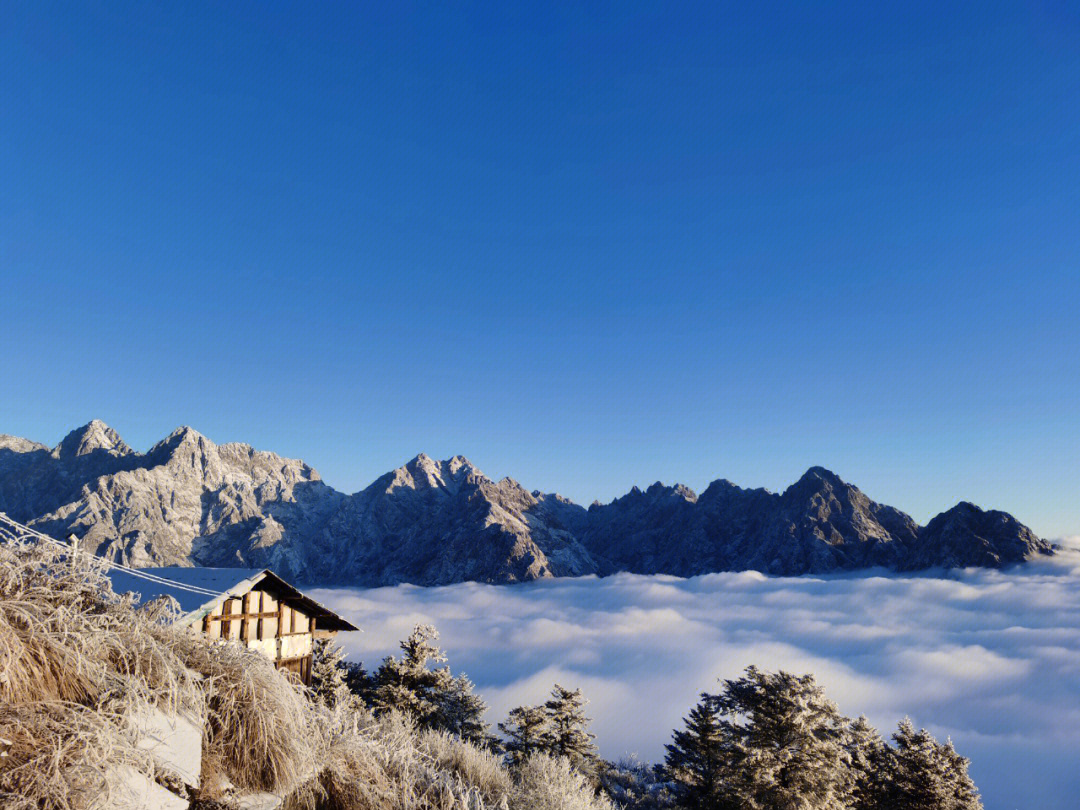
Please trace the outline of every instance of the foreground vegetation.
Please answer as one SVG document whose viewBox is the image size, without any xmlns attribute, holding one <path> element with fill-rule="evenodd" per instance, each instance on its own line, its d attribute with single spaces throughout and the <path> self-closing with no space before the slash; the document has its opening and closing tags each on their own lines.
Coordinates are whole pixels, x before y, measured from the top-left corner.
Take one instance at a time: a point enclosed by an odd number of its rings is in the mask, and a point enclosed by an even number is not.
<svg viewBox="0 0 1080 810">
<path fill-rule="evenodd" d="M 596 752 L 581 692 L 556 685 L 544 705 L 517 707 L 493 730 L 485 719 L 486 707 L 467 677 L 449 672 L 432 627 L 418 627 L 373 673 L 345 661 L 333 643 L 318 641 L 311 690 L 291 682 L 260 654 L 169 626 L 176 613 L 166 601 L 136 607 L 131 597 L 113 594 L 99 560 L 41 544 L 0 544 L 0 807 L 78 810 L 132 806 L 129 794 L 132 772 L 167 787 L 195 808 L 228 808 L 241 794 L 275 792 L 287 810 L 606 810 L 613 808 L 773 808 L 881 810 L 970 810 L 981 807 L 962 756 L 905 722 L 888 745 L 864 721 L 843 719 L 810 677 L 748 669 L 742 678 L 724 682 L 718 695 L 704 694 L 672 739 L 664 765 L 603 762 Z M 132 718 L 148 707 L 205 719 L 199 788 L 189 788 L 140 747 Z"/>
<path fill-rule="evenodd" d="M 483 749 L 501 753 L 511 774 L 520 773 L 538 759 L 567 764 L 596 794 L 627 808 L 682 808 L 696 810 L 980 810 L 979 794 L 967 772 L 968 760 L 958 754 L 950 742 L 941 743 L 904 719 L 887 744 L 863 716 L 853 720 L 842 716 L 811 675 L 769 673 L 750 666 L 740 678 L 723 681 L 719 694 L 704 693 L 672 737 L 663 765 L 653 766 L 632 760 L 614 763 L 599 759 L 580 692 L 556 684 L 544 705 L 516 707 L 498 727 L 501 737 L 492 736 L 483 718 L 486 708 L 465 676 L 454 677 L 447 666 L 432 667 L 444 661 L 434 628 L 420 625 L 401 645 L 401 657 L 388 657 L 373 675 L 343 660 L 340 651 L 327 641 L 319 644 L 313 691 L 329 706 L 350 702 L 375 713 L 410 716 L 419 726 L 459 737 Z"/>
</svg>

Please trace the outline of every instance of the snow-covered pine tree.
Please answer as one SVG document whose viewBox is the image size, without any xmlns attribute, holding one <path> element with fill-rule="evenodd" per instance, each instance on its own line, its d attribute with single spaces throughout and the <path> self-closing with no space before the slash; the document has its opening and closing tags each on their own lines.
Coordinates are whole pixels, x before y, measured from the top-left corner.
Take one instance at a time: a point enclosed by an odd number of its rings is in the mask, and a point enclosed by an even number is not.
<svg viewBox="0 0 1080 810">
<path fill-rule="evenodd" d="M 345 661 L 345 683 L 351 694 L 362 704 L 370 706 L 372 702 L 374 685 L 372 676 L 367 672 L 362 663 Z"/>
<path fill-rule="evenodd" d="M 506 721 L 499 723 L 498 728 L 505 736 L 503 747 L 509 764 L 514 767 L 519 766 L 534 753 L 546 751 L 550 735 L 550 724 L 548 714 L 542 706 L 521 706 L 511 710 Z"/>
<path fill-rule="evenodd" d="M 408 716 L 421 728 L 440 728 L 442 707 L 446 696 L 453 688 L 453 678 L 448 667 L 430 669 L 429 664 L 447 660 L 437 645 L 438 633 L 433 626 L 419 624 L 405 641 L 399 643 L 403 653 L 399 659 L 388 655 L 375 674 L 371 708 L 378 714 L 390 711 L 398 711 Z"/>
<path fill-rule="evenodd" d="M 730 753 L 712 696 L 703 693 L 699 702 L 684 719 L 684 729 L 673 732 L 673 743 L 667 744 L 663 774 L 677 784 L 679 797 L 688 810 L 717 810 L 726 806 L 722 790 L 725 771 L 729 765 Z"/>
<path fill-rule="evenodd" d="M 746 810 L 795 810 L 803 808 L 818 810 L 847 810 L 852 785 L 849 754 L 844 747 L 846 721 L 810 675 L 798 676 L 785 672 L 769 673 L 750 666 L 739 679 L 725 681 L 721 693 L 715 697 L 715 705 L 721 717 L 722 732 L 731 742 L 729 794 Z"/>
<path fill-rule="evenodd" d="M 498 743 L 490 733 L 488 724 L 483 721 L 483 716 L 487 710 L 486 702 L 475 693 L 472 681 L 466 675 L 460 675 L 452 680 L 449 690 L 441 696 L 438 724 L 444 730 L 459 737 L 463 740 L 485 748 L 494 748 Z"/>
<path fill-rule="evenodd" d="M 865 716 L 860 716 L 848 726 L 843 744 L 849 756 L 852 781 L 850 804 L 852 810 L 879 810 L 880 806 L 882 787 L 887 776 L 888 764 L 890 753 L 887 746 L 876 729 L 870 725 Z"/>
<path fill-rule="evenodd" d="M 569 690 L 555 683 L 550 698 L 544 705 L 549 721 L 549 729 L 547 745 L 548 754 L 558 757 L 566 757 L 574 768 L 591 779 L 595 778 L 598 758 L 594 742 L 595 736 L 588 731 L 589 719 L 584 712 L 585 701 L 580 689 Z"/>
<path fill-rule="evenodd" d="M 896 746 L 889 748 L 887 782 L 881 786 L 878 808 L 902 807 L 906 810 L 982 810 L 982 803 L 977 789 L 968 773 L 969 760 L 957 753 L 951 742 L 940 743 L 925 729 L 916 730 L 910 720 L 905 718 L 892 738 Z"/>
<path fill-rule="evenodd" d="M 334 709 L 350 698 L 350 691 L 346 682 L 347 666 L 342 648 L 329 638 L 314 639 L 312 652 L 311 675 L 311 683 L 310 688 L 314 700 Z"/>
</svg>

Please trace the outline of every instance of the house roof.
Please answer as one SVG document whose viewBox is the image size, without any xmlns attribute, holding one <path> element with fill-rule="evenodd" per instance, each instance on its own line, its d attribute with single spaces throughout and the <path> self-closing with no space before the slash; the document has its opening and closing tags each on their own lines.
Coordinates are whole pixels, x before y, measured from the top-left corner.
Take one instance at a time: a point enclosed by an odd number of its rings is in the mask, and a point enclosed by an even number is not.
<svg viewBox="0 0 1080 810">
<path fill-rule="evenodd" d="M 144 568 L 132 570 L 113 567 L 108 573 L 115 593 L 136 592 L 142 602 L 148 602 L 164 595 L 174 597 L 184 614 L 176 623 L 188 625 L 201 620 L 228 598 L 240 597 L 260 583 L 268 585 L 280 593 L 281 598 L 317 620 L 319 629 L 335 631 L 356 631 L 357 627 L 329 609 L 304 594 L 268 569 L 181 567 Z M 203 589 L 200 592 L 189 590 L 185 586 Z"/>
</svg>

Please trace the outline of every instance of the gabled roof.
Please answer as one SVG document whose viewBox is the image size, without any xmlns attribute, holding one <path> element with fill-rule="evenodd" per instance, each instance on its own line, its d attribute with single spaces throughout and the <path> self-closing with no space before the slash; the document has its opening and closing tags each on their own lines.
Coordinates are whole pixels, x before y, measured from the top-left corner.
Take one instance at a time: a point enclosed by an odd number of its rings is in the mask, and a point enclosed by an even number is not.
<svg viewBox="0 0 1080 810">
<path fill-rule="evenodd" d="M 281 598 L 317 620 L 317 629 L 335 631 L 354 631 L 359 629 L 337 614 L 304 594 L 268 569 L 184 567 L 163 567 L 159 568 L 128 569 L 112 568 L 108 573 L 114 592 L 121 593 L 131 591 L 139 594 L 141 602 L 148 602 L 164 595 L 174 597 L 184 614 L 176 623 L 188 625 L 200 621 L 228 598 L 239 598 L 261 583 L 278 592 Z M 211 591 L 216 595 L 188 590 L 185 586 Z M 144 578 L 141 574 L 149 575 L 152 579 Z"/>
</svg>

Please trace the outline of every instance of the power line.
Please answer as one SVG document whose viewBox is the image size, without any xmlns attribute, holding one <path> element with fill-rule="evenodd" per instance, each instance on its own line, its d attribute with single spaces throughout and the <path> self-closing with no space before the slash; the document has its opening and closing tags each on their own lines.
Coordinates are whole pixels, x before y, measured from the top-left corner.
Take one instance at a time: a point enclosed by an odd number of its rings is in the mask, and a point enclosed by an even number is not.
<svg viewBox="0 0 1080 810">
<path fill-rule="evenodd" d="M 128 575 L 162 586 L 169 587 L 201 595 L 212 596 L 219 596 L 220 592 L 187 583 L 183 583 L 138 569 L 134 569 L 103 557 L 94 558 L 111 569 L 118 570 Z M 44 534 L 14 520 L 4 513 L 0 511 L 0 535 L 7 535 L 14 540 L 32 538 L 40 540 L 70 551 L 77 549 L 48 535 Z"/>
</svg>

